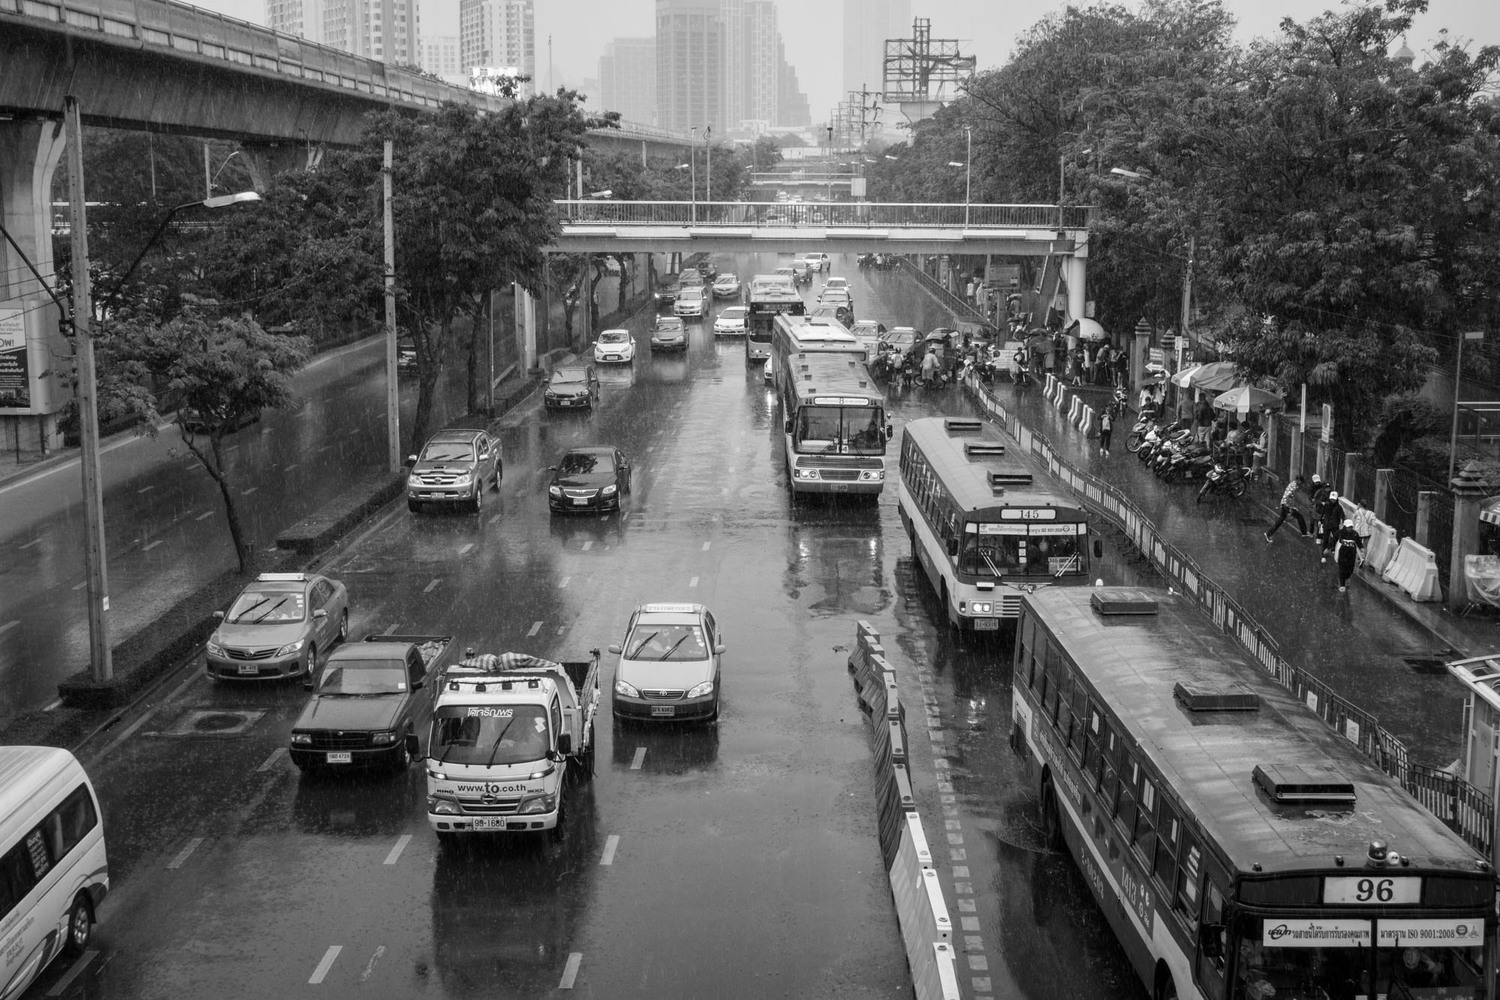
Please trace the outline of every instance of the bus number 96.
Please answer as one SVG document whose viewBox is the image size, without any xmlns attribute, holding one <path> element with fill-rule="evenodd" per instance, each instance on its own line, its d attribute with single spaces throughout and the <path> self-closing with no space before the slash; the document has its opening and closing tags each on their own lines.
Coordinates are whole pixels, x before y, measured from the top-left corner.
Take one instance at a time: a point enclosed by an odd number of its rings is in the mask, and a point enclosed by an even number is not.
<svg viewBox="0 0 1500 1000">
<path fill-rule="evenodd" d="M 1352 877 L 1331 877 L 1325 880 L 1324 902 L 1332 904 L 1400 904 L 1421 902 L 1421 878 L 1411 877 L 1395 877 L 1381 878 L 1356 876 Z"/>
</svg>

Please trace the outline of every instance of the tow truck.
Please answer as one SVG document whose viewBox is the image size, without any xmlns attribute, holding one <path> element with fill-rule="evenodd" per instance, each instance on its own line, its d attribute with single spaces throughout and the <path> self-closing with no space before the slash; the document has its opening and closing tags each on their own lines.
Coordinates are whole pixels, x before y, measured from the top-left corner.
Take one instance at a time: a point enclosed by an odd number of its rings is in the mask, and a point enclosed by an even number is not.
<svg viewBox="0 0 1500 1000">
<path fill-rule="evenodd" d="M 468 649 L 464 660 L 445 669 L 437 685 L 426 756 L 428 822 L 441 842 L 451 842 L 463 835 L 492 832 L 547 831 L 555 840 L 563 837 L 569 793 L 575 782 L 592 778 L 595 758 L 595 718 L 600 700 L 598 648 L 588 660 L 555 662 L 522 653 L 478 654 Z"/>
</svg>

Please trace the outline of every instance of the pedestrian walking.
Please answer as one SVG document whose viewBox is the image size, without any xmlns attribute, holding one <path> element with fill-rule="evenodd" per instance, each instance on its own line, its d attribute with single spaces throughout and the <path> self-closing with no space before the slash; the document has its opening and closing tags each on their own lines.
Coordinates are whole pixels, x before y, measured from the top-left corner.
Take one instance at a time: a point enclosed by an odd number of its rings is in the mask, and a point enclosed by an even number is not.
<svg viewBox="0 0 1500 1000">
<path fill-rule="evenodd" d="M 1338 493 L 1330 490 L 1317 512 L 1319 524 L 1320 561 L 1326 563 L 1334 548 L 1335 538 L 1345 518 Z"/>
<path fill-rule="evenodd" d="M 1289 517 L 1294 517 L 1298 525 L 1301 535 L 1306 536 L 1308 532 L 1306 522 L 1300 510 L 1295 506 L 1297 491 L 1306 489 L 1306 476 L 1298 472 L 1288 484 L 1281 497 L 1279 507 L 1279 516 L 1270 529 L 1265 532 L 1266 543 L 1271 543 L 1276 532 Z"/>
<path fill-rule="evenodd" d="M 1206 444 L 1214 421 L 1214 411 L 1206 398 L 1200 398 L 1195 411 L 1195 420 L 1196 424 L 1195 435 L 1195 441 Z"/>
<path fill-rule="evenodd" d="M 1127 353 L 1123 347 L 1117 347 L 1114 352 L 1113 363 L 1115 371 L 1115 385 L 1120 388 L 1125 388 L 1127 383 L 1129 359 Z"/>
<path fill-rule="evenodd" d="M 1337 564 L 1339 573 L 1339 592 L 1344 593 L 1347 589 L 1347 584 L 1355 569 L 1357 559 L 1364 548 L 1364 540 L 1358 532 L 1355 523 L 1352 519 L 1345 519 L 1337 530 L 1334 538 Z"/>
<path fill-rule="evenodd" d="M 924 384 L 929 388 L 937 387 L 938 382 L 938 374 L 941 369 L 941 363 L 936 353 L 935 347 L 930 347 L 923 359 L 921 365 L 921 377 Z"/>
<path fill-rule="evenodd" d="M 1113 420 L 1110 409 L 1106 409 L 1101 415 L 1099 423 L 1100 437 L 1100 454 L 1107 458 L 1110 454 Z"/>
</svg>

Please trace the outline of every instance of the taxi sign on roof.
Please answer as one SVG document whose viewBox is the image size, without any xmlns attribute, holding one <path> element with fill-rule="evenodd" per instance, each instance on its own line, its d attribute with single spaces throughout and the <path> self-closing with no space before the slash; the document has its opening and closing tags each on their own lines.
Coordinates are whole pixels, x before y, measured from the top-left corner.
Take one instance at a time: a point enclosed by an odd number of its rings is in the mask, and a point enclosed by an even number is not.
<svg viewBox="0 0 1500 1000">
<path fill-rule="evenodd" d="M 642 606 L 642 611 L 648 613 L 696 613 L 697 605 L 685 603 L 678 604 L 666 603 L 654 603 Z"/>
<path fill-rule="evenodd" d="M 257 578 L 258 582 L 305 582 L 307 578 L 304 573 L 283 573 L 265 572 L 259 574 Z"/>
</svg>

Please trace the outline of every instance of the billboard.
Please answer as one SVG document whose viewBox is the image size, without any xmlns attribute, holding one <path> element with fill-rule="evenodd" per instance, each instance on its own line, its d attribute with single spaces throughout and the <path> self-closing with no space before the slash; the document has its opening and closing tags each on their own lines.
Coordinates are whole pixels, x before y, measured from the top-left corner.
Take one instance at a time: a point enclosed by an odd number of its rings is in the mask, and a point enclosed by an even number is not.
<svg viewBox="0 0 1500 1000">
<path fill-rule="evenodd" d="M 58 412 L 71 396 L 61 375 L 71 369 L 72 350 L 58 331 L 60 314 L 57 306 L 47 298 L 0 301 L 0 415 L 44 415 Z"/>
</svg>

